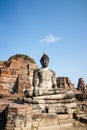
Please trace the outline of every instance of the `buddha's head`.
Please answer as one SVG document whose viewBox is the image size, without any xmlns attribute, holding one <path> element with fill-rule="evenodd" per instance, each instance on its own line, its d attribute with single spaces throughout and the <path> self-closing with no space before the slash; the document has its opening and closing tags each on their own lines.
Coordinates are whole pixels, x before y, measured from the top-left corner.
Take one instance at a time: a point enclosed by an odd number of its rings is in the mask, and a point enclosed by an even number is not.
<svg viewBox="0 0 87 130">
<path fill-rule="evenodd" d="M 49 63 L 49 56 L 48 58 L 47 54 L 43 53 L 42 58 L 41 56 L 40 62 L 43 68 L 47 67 Z"/>
</svg>

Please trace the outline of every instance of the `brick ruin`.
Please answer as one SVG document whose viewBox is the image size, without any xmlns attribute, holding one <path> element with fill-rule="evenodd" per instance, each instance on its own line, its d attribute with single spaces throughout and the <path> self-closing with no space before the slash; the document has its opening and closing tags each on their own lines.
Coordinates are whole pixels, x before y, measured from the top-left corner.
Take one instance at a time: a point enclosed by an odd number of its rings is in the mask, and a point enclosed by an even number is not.
<svg viewBox="0 0 87 130">
<path fill-rule="evenodd" d="M 1 60 L 0 65 L 0 94 L 9 94 L 10 90 L 12 89 L 16 92 L 21 93 L 19 94 L 23 93 L 23 89 L 25 88 L 29 88 L 33 86 L 32 85 L 33 72 L 35 68 L 36 70 L 37 66 L 34 61 L 30 58 L 26 58 L 28 57 L 25 55 L 16 55 L 14 56 L 8 59 L 10 60 L 3 62 Z"/>
<path fill-rule="evenodd" d="M 74 91 L 75 90 L 75 86 L 74 85 L 68 77 L 57 77 L 56 82 L 57 80 L 57 87 L 60 88 L 66 89 L 67 91 L 70 90 Z"/>
<path fill-rule="evenodd" d="M 47 113 L 40 113 L 41 109 L 37 106 L 34 107 L 36 108 L 32 110 L 32 104 L 23 103 L 20 99 L 24 98 L 23 97 L 23 89 L 32 87 L 33 75 L 34 70 L 38 68 L 38 67 L 33 59 L 25 55 L 18 54 L 14 56 L 13 56 L 6 61 L 0 61 L 0 130 L 38 130 L 36 129 L 43 130 L 50 129 L 54 130 L 53 129 L 64 130 L 68 127 L 71 129 L 75 129 L 77 127 L 75 126 L 74 128 L 72 117 L 74 116 L 75 119 L 79 121 L 81 120 L 78 125 L 79 126 L 80 124 L 81 130 L 86 130 L 87 116 L 85 113 L 87 112 L 87 86 L 85 82 L 82 78 L 79 79 L 77 88 L 76 89 L 73 83 L 72 83 L 68 77 L 57 77 L 56 82 L 57 80 L 57 87 L 61 90 L 59 91 L 63 90 L 67 91 L 71 90 L 73 91 L 75 95 L 75 99 L 78 107 L 78 109 L 73 113 L 73 108 L 71 112 L 71 110 L 69 110 L 69 113 L 64 113 L 56 115 L 50 115 Z M 85 122 L 85 126 L 83 129 L 81 122 Z M 65 100 L 60 102 L 66 102 L 68 103 L 72 101 Z M 12 96 L 11 92 L 14 93 Z M 76 120 L 74 123 L 75 124 Z"/>
</svg>

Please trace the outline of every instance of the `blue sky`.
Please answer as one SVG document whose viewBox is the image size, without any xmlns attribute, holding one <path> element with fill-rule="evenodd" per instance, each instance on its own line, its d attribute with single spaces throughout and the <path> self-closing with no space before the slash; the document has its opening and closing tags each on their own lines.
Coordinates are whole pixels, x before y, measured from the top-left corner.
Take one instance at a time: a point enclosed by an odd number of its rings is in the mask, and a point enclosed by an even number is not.
<svg viewBox="0 0 87 130">
<path fill-rule="evenodd" d="M 87 29 L 87 0 L 0 0 L 0 60 L 8 60 L 9 57 L 15 54 L 26 54 L 34 58 L 39 67 L 40 67 L 40 65 L 39 61 L 41 56 L 42 56 L 43 52 L 46 52 L 50 58 L 49 68 L 55 71 L 56 72 L 56 76 L 63 76 L 70 77 L 71 81 L 77 86 L 78 78 L 83 77 L 87 84 Z"/>
</svg>

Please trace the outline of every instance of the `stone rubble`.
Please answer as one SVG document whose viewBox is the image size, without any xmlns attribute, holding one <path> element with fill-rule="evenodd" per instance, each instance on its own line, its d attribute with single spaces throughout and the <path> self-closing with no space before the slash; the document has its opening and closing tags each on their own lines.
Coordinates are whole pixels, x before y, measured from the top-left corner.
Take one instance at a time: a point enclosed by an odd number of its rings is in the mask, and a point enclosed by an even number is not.
<svg viewBox="0 0 87 130">
<path fill-rule="evenodd" d="M 32 111 L 32 107 L 31 106 L 26 104 L 27 105 L 17 104 L 16 104 L 10 101 L 8 103 L 4 103 L 7 101 L 5 100 L 4 99 L 0 106 L 2 114 L 0 114 L 0 130 L 5 130 L 3 129 L 8 130 L 30 130 L 31 128 L 31 120 L 32 116 L 31 115 Z M 2 127 L 5 126 L 5 128 Z M 3 111 L 2 109 L 3 107 Z"/>
</svg>

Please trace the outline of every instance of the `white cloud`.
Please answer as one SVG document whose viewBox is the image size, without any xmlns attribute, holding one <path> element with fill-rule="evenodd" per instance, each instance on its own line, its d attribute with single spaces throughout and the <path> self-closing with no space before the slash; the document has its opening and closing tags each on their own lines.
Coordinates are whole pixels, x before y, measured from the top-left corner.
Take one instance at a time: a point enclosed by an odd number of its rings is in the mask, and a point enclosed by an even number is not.
<svg viewBox="0 0 87 130">
<path fill-rule="evenodd" d="M 50 34 L 46 36 L 42 39 L 40 39 L 40 42 L 43 43 L 52 43 L 60 41 L 62 39 L 59 37 L 57 37 L 52 34 Z"/>
</svg>

